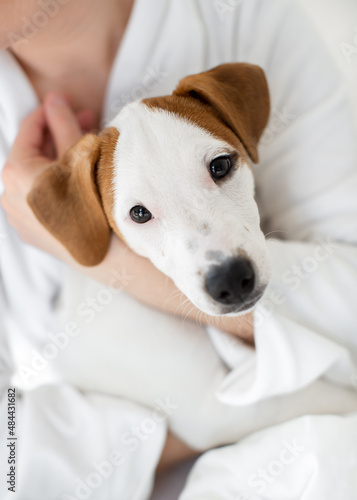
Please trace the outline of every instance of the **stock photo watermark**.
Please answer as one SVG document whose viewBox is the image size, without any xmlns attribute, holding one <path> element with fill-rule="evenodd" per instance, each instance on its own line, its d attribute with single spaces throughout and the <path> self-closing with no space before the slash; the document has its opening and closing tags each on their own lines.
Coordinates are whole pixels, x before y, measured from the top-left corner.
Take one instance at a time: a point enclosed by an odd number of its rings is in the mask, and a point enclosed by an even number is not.
<svg viewBox="0 0 357 500">
<path fill-rule="evenodd" d="M 7 460 L 6 483 L 8 491 L 15 493 L 16 491 L 17 476 L 16 471 L 17 440 L 16 427 L 16 397 L 17 395 L 15 386 L 7 389 L 7 433 L 5 441 L 7 450 Z"/>
<path fill-rule="evenodd" d="M 281 274 L 281 281 L 286 285 L 288 285 L 291 292 L 296 292 L 304 282 L 310 279 L 312 275 L 316 272 L 323 262 L 325 262 L 335 251 L 336 245 L 331 239 L 325 240 L 319 239 L 311 255 L 303 258 L 299 263 L 293 264 Z M 260 326 L 268 318 L 272 316 L 277 308 L 288 300 L 287 296 L 279 290 L 271 288 L 265 295 L 260 302 L 259 310 L 255 310 L 255 325 Z"/>
<path fill-rule="evenodd" d="M 127 104 L 134 101 L 143 99 L 148 97 L 149 93 L 157 89 L 162 82 L 169 76 L 169 73 L 158 66 L 147 67 L 144 77 L 141 82 L 131 88 L 130 92 L 121 94 L 120 97 L 116 97 L 110 104 L 110 110 L 115 116 Z M 109 124 L 107 123 L 102 123 L 103 128 Z"/>
<path fill-rule="evenodd" d="M 30 365 L 20 364 L 18 371 L 24 383 L 28 386 L 32 379 L 37 376 L 48 367 L 49 363 L 55 359 L 63 350 L 67 348 L 71 340 L 82 334 L 82 329 L 79 324 L 79 319 L 67 321 L 62 331 L 48 334 L 48 342 L 43 346 L 40 352 L 31 348 L 31 360 Z M 130 275 L 126 274 L 125 270 L 120 272 L 114 269 L 112 272 L 112 277 L 109 286 L 101 288 L 95 296 L 88 297 L 77 306 L 76 311 L 78 317 L 83 319 L 85 324 L 89 325 L 101 313 L 112 303 L 116 295 L 120 294 L 134 277 Z"/>
<path fill-rule="evenodd" d="M 340 42 L 339 46 L 342 53 L 346 62 L 351 65 L 352 60 L 357 61 L 357 26 L 355 26 L 353 30 L 354 30 L 354 36 L 352 42 L 352 43 L 344 41 Z"/>
<path fill-rule="evenodd" d="M 297 438 L 290 441 L 283 441 L 281 449 L 276 457 L 264 466 L 260 468 L 248 478 L 248 485 L 258 493 L 262 493 L 269 485 L 275 483 L 279 477 L 283 475 L 287 468 L 297 460 L 306 450 L 304 446 L 297 441 Z"/>
<path fill-rule="evenodd" d="M 290 125 L 297 117 L 297 115 L 292 113 L 284 106 L 282 110 L 274 109 L 271 114 L 268 124 L 263 133 L 259 143 L 261 149 L 262 149 L 272 143 L 275 137 Z"/>
<path fill-rule="evenodd" d="M 232 12 L 244 1 L 242 0 L 213 0 L 213 5 L 221 21 L 224 21 L 228 15 L 232 14 Z"/>
<path fill-rule="evenodd" d="M 162 399 L 155 399 L 155 406 L 148 417 L 144 418 L 139 424 L 132 427 L 120 435 L 120 447 L 111 451 L 106 459 L 92 462 L 90 471 L 86 477 L 82 478 L 76 478 L 76 485 L 73 493 L 63 493 L 60 500 L 86 500 L 92 495 L 94 491 L 99 489 L 103 484 L 107 480 L 116 472 L 118 467 L 122 466 L 127 462 L 130 455 L 138 451 L 144 442 L 149 440 L 152 435 L 160 429 L 167 420 L 180 406 L 172 402 L 169 396 Z"/>
<path fill-rule="evenodd" d="M 257 497 L 255 496 L 253 497 L 252 495 L 244 493 L 242 493 L 240 494 L 233 499 L 236 500 L 257 500 Z"/>
<path fill-rule="evenodd" d="M 22 21 L 21 33 L 9 32 L 7 36 L 10 46 L 16 48 L 21 45 L 26 44 L 37 35 L 40 30 L 47 26 L 48 22 L 57 15 L 63 5 L 65 5 L 72 0 L 38 0 L 37 4 L 39 8 L 30 18 L 22 17 L 21 21 Z"/>
</svg>

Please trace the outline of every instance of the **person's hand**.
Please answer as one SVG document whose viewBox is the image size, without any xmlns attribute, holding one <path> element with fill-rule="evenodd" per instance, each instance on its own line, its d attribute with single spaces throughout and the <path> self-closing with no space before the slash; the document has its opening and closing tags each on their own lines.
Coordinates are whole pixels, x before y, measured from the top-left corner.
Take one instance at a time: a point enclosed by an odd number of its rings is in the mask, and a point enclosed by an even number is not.
<svg viewBox="0 0 357 500">
<path fill-rule="evenodd" d="M 5 190 L 1 200 L 1 204 L 6 213 L 9 224 L 13 226 L 24 241 L 64 260 L 68 260 L 68 252 L 40 223 L 34 215 L 27 203 L 26 198 L 35 180 L 57 157 L 61 156 L 66 149 L 74 144 L 82 136 L 82 130 L 87 131 L 91 129 L 94 117 L 91 111 L 84 111 L 76 115 L 71 109 L 65 97 L 58 93 L 52 92 L 47 95 L 43 104 L 26 118 L 22 123 L 18 134 L 2 172 L 2 178 Z"/>
</svg>

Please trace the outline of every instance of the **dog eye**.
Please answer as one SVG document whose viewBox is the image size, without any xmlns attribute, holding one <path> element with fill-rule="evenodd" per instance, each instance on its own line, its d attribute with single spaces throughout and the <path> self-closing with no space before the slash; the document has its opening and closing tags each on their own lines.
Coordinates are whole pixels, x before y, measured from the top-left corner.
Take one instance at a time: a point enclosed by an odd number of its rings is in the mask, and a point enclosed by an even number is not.
<svg viewBox="0 0 357 500">
<path fill-rule="evenodd" d="M 211 161 L 210 165 L 210 169 L 211 175 L 214 180 L 218 180 L 226 176 L 229 172 L 231 168 L 232 164 L 231 158 L 228 156 L 222 156 L 216 158 Z"/>
<path fill-rule="evenodd" d="M 133 206 L 130 211 L 130 216 L 133 221 L 137 223 L 145 223 L 149 221 L 152 217 L 152 215 L 150 211 L 148 211 L 145 207 L 139 205 Z"/>
</svg>

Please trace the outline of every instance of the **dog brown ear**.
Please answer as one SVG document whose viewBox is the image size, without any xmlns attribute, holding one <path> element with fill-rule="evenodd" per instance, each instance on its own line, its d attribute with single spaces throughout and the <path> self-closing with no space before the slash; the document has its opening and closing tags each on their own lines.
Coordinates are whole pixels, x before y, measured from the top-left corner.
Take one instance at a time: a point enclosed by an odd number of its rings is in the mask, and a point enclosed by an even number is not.
<svg viewBox="0 0 357 500">
<path fill-rule="evenodd" d="M 174 95 L 197 99 L 204 104 L 211 106 L 220 119 L 236 134 L 245 147 L 249 155 L 254 162 L 258 161 L 257 145 L 268 120 L 270 109 L 270 103 L 268 85 L 263 70 L 258 66 L 246 63 L 230 63 L 218 66 L 206 72 L 186 77 L 180 81 L 174 92 Z"/>
<path fill-rule="evenodd" d="M 96 165 L 100 156 L 101 138 L 92 134 L 86 134 L 56 162 L 43 172 L 35 182 L 27 198 L 29 204 L 38 219 L 67 249 L 80 264 L 87 266 L 93 266 L 99 264 L 104 258 L 109 247 L 111 231 L 103 210 L 96 183 Z"/>
</svg>

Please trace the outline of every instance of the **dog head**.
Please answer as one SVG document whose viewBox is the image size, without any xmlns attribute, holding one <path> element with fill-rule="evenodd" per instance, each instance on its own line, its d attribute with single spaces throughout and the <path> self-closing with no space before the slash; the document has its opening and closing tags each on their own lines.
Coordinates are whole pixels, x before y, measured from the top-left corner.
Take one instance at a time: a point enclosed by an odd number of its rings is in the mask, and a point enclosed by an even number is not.
<svg viewBox="0 0 357 500">
<path fill-rule="evenodd" d="M 201 310 L 213 315 L 239 314 L 250 310 L 260 298 L 269 280 L 269 267 L 264 237 L 261 231 L 258 211 L 254 198 L 254 182 L 249 160 L 258 161 L 257 145 L 268 119 L 269 111 L 269 94 L 263 71 L 255 65 L 238 63 L 221 65 L 209 71 L 183 78 L 171 96 L 146 99 L 128 104 L 99 136 L 87 134 L 39 177 L 28 196 L 28 202 L 40 222 L 63 243 L 79 263 L 90 266 L 100 263 L 106 255 L 112 230 L 137 253 L 151 260 L 156 267 L 171 278 L 182 292 Z"/>
</svg>

